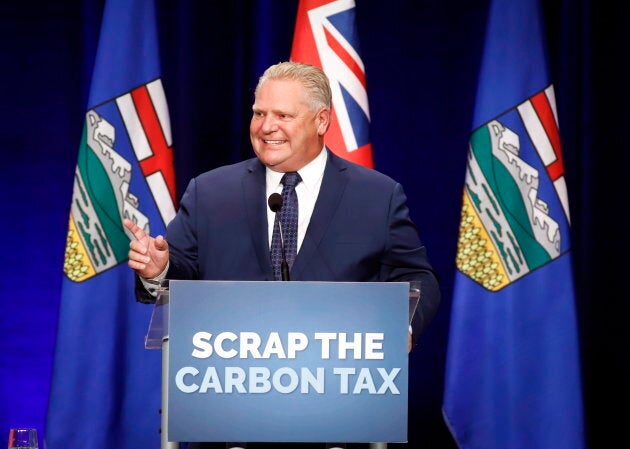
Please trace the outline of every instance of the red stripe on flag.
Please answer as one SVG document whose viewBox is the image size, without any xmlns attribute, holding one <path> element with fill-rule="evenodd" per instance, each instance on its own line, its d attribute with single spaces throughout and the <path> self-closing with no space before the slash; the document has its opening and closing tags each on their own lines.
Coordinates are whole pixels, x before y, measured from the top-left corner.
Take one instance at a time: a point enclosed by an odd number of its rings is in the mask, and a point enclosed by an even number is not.
<svg viewBox="0 0 630 449">
<path fill-rule="evenodd" d="M 551 144 L 553 150 L 556 157 L 555 161 L 547 166 L 547 171 L 551 179 L 555 180 L 564 174 L 561 144 L 559 132 L 551 106 L 547 97 L 543 90 L 529 99 L 538 116 Z"/>
<path fill-rule="evenodd" d="M 305 1 L 303 0 L 299 3 L 290 58 L 292 61 L 306 63 L 321 68 L 322 66 L 315 42 L 308 14 L 309 10 L 328 2 L 316 1 Z"/>
<path fill-rule="evenodd" d="M 327 42 L 330 48 L 341 58 L 344 63 L 355 75 L 359 80 L 364 87 L 366 87 L 366 83 L 365 74 L 359 65 L 356 61 L 345 49 L 331 33 L 326 29 L 324 29 L 325 34 Z"/>
<path fill-rule="evenodd" d="M 138 162 L 145 177 L 150 175 L 156 172 L 161 171 L 167 185 L 173 204 L 177 205 L 176 196 L 175 174 L 172 148 L 168 146 L 156 112 L 146 86 L 142 86 L 130 92 L 138 114 L 138 116 L 146 135 L 153 155 Z"/>
<path fill-rule="evenodd" d="M 554 181 L 558 179 L 559 178 L 564 176 L 564 169 L 562 164 L 562 160 L 558 159 L 555 160 L 555 161 L 547 166 L 546 165 L 546 170 L 551 180 Z"/>
</svg>

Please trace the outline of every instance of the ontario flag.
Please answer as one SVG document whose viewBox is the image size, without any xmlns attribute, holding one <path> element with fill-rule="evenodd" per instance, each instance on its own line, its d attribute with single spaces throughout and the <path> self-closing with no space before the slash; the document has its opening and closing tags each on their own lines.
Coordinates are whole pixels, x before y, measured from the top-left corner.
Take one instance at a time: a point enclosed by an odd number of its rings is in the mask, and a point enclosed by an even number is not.
<svg viewBox="0 0 630 449">
<path fill-rule="evenodd" d="M 126 217 L 153 235 L 164 234 L 167 224 L 175 215 L 176 195 L 169 113 L 160 74 L 154 0 L 108 0 L 105 5 L 87 109 L 77 158 L 67 234 L 59 321 L 50 398 L 44 439 L 48 449 L 87 447 L 94 449 L 159 448 L 161 353 L 143 348 L 152 309 L 134 300 L 134 274 L 127 265 L 130 237 L 122 222 Z"/>
<path fill-rule="evenodd" d="M 370 117 L 364 64 L 360 56 L 358 38 L 355 23 L 355 0 L 300 0 L 298 8 L 295 30 L 290 60 L 309 64 L 321 68 L 329 78 L 332 92 L 333 118 L 330 128 L 325 137 L 325 143 L 328 148 L 339 156 L 367 167 L 373 168 L 372 150 L 369 133 Z"/>
<path fill-rule="evenodd" d="M 446 422 L 459 447 L 463 449 L 580 449 L 584 447 L 583 412 L 578 338 L 571 256 L 569 207 L 554 90 L 548 71 L 542 15 L 538 0 L 493 0 L 490 8 L 472 132 L 470 139 L 456 262 L 457 266 L 448 347 L 443 411 Z"/>
</svg>

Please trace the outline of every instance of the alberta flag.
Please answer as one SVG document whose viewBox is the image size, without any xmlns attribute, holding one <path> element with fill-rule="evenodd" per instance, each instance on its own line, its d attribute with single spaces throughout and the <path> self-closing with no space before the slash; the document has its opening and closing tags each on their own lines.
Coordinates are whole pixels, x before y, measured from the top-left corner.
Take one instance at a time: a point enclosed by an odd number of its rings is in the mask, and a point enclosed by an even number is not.
<svg viewBox="0 0 630 449">
<path fill-rule="evenodd" d="M 569 205 L 567 195 L 554 92 L 547 68 L 543 20 L 538 0 L 494 0 L 490 8 L 472 133 L 470 139 L 456 262 L 457 266 L 448 348 L 443 411 L 445 419 L 459 447 L 463 449 L 578 449 L 585 448 L 578 339 L 571 260 Z"/>
<path fill-rule="evenodd" d="M 154 0 L 108 0 L 105 5 L 89 100 L 77 158 L 66 245 L 60 314 L 52 383 L 45 435 L 46 449 L 88 448 L 93 449 L 115 449 L 160 448 L 160 352 L 143 349 L 152 309 L 134 300 L 134 275 L 126 262 L 130 238 L 122 224 L 123 218 L 129 218 L 153 235 L 163 234 L 167 224 L 175 214 L 175 184 L 169 115 L 160 76 Z"/>
<path fill-rule="evenodd" d="M 321 68 L 329 78 L 333 97 L 333 118 L 330 128 L 325 137 L 325 145 L 337 155 L 367 167 L 373 168 L 372 150 L 369 134 L 370 113 L 368 101 L 365 68 L 360 56 L 358 39 L 355 23 L 355 0 L 300 0 L 297 16 L 291 56 L 292 61 L 306 63 Z"/>
</svg>

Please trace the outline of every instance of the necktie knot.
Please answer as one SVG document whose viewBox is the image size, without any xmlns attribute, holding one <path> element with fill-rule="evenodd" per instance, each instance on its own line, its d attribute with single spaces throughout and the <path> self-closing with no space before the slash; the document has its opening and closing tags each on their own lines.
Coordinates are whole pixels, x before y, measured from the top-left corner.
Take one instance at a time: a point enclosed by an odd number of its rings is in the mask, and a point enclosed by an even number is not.
<svg viewBox="0 0 630 449">
<path fill-rule="evenodd" d="M 281 182 L 282 183 L 284 187 L 295 188 L 295 187 L 301 180 L 299 173 L 295 172 L 288 172 L 283 175 Z"/>
</svg>

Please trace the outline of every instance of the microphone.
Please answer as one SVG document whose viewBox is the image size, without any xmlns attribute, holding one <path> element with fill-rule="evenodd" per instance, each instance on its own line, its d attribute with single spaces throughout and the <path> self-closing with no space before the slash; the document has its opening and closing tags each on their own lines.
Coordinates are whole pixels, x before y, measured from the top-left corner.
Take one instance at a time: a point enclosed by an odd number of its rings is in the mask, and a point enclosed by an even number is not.
<svg viewBox="0 0 630 449">
<path fill-rule="evenodd" d="M 278 193 L 273 193 L 269 196 L 268 200 L 268 204 L 272 212 L 276 213 L 280 211 L 281 207 L 282 209 L 283 201 L 282 196 Z"/>
<path fill-rule="evenodd" d="M 282 220 L 278 219 L 280 238 L 281 254 L 282 258 L 281 265 L 281 277 L 283 281 L 290 281 L 289 268 L 286 259 L 283 234 L 281 221 Z M 272 212 L 276 214 L 281 210 L 283 204 L 283 200 L 282 196 L 278 193 L 272 193 L 268 199 L 268 205 Z"/>
</svg>

